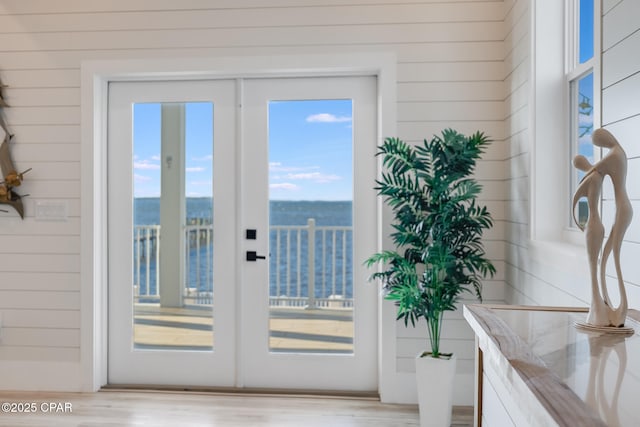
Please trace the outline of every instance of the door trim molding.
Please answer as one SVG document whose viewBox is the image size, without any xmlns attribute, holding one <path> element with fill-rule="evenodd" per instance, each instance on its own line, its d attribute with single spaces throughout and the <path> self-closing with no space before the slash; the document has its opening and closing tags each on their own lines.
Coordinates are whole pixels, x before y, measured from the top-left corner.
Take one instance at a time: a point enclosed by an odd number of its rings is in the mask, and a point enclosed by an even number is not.
<svg viewBox="0 0 640 427">
<path fill-rule="evenodd" d="M 82 391 L 96 391 L 107 384 L 107 225 L 107 107 L 109 82 L 117 81 L 178 80 L 333 76 L 376 76 L 378 80 L 378 144 L 386 136 L 396 134 L 396 57 L 392 52 L 343 54 L 254 57 L 182 58 L 83 61 L 81 65 L 81 260 L 80 276 L 81 282 L 80 350 L 82 381 Z M 378 304 L 378 332 L 379 392 L 383 400 L 394 401 L 396 345 L 382 346 L 383 342 L 396 342 L 393 305 L 382 302 L 381 297 Z M 383 236 L 388 234 L 388 215 L 383 212 L 382 203 L 378 201 L 376 234 L 379 248 L 388 245 Z"/>
</svg>

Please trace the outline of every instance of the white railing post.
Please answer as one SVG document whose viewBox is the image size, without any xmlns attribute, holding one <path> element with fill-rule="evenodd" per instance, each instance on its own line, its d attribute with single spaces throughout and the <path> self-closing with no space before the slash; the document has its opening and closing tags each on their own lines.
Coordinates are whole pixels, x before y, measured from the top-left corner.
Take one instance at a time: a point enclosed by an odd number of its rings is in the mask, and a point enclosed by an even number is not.
<svg viewBox="0 0 640 427">
<path fill-rule="evenodd" d="M 275 294 L 270 296 L 270 301 L 274 304 L 291 307 L 321 308 L 330 303 L 336 306 L 336 301 L 328 301 L 332 298 L 341 297 L 342 307 L 351 307 L 351 297 L 347 297 L 348 289 L 346 285 L 351 276 L 347 273 L 350 256 L 347 252 L 347 237 L 352 231 L 351 226 L 317 226 L 315 220 L 310 217 L 306 225 L 284 226 L 271 226 L 276 244 L 274 266 L 276 273 L 274 278 Z M 213 231 L 211 224 L 193 225 L 185 226 L 184 238 L 187 244 L 184 262 L 187 269 L 193 264 L 196 270 L 191 272 L 195 277 L 193 283 L 188 279 L 192 276 L 185 274 L 184 281 L 183 296 L 195 299 L 196 304 L 210 304 L 212 290 L 211 263 L 211 247 Z M 142 300 L 147 302 L 159 300 L 160 294 L 159 286 L 160 242 L 161 227 L 157 225 L 140 225 L 135 227 L 134 240 L 134 271 L 136 301 Z M 301 271 L 304 267 L 301 261 L 303 240 L 301 236 L 305 229 L 308 233 L 308 248 L 306 273 Z M 316 249 L 320 250 L 319 282 L 316 282 L 315 267 Z M 207 244 L 206 259 L 200 257 L 203 244 Z M 200 277 L 201 262 L 206 263 L 206 274 Z M 306 279 L 308 295 L 304 296 L 301 289 Z M 190 242 L 195 248 L 193 255 L 189 250 Z M 316 232 L 323 232 L 317 243 Z M 341 246 L 342 255 L 337 253 L 337 246 Z M 297 233 L 293 243 L 291 233 Z M 321 288 L 316 298 L 316 286 Z M 199 299 L 202 290 L 205 299 Z M 199 283 L 204 277 L 207 284 Z M 293 257 L 298 261 L 292 266 Z M 151 269 L 155 265 L 155 275 Z M 199 258 L 193 261 L 192 255 Z M 286 233 L 284 240 L 281 233 Z M 296 253 L 292 253 L 295 245 Z M 291 280 L 297 280 L 295 285 Z M 194 238 L 202 241 L 193 241 Z"/>
<path fill-rule="evenodd" d="M 161 225 L 157 225 L 153 228 L 155 228 L 155 244 L 156 242 L 155 251 L 156 273 L 155 278 L 155 282 L 156 286 L 154 296 L 160 297 L 160 268 L 159 270 L 160 262 L 160 244 L 161 246 L 160 233 Z M 147 289 L 148 294 L 151 295 L 149 286 Z"/>
<path fill-rule="evenodd" d="M 213 295 L 212 258 L 213 226 L 200 219 L 185 226 L 185 270 L 183 295 L 192 299 L 197 304 L 208 304 Z M 205 251 L 205 259 L 202 258 L 201 251 Z M 204 262 L 204 276 L 203 273 L 203 264 Z M 192 260 L 192 256 L 197 257 Z"/>
<path fill-rule="evenodd" d="M 145 291 L 145 296 L 148 296 L 150 293 L 150 286 L 151 280 L 150 278 L 151 272 L 150 268 L 151 264 L 150 260 L 152 255 L 151 252 L 152 247 L 151 242 L 151 230 L 147 228 L 146 233 L 145 249 L 147 257 L 145 276 L 146 276 Z M 156 281 L 156 290 L 158 289 Z M 157 267 L 156 269 L 156 277 L 157 275 Z"/>
<path fill-rule="evenodd" d="M 308 270 L 307 274 L 308 280 L 308 303 L 306 307 L 308 309 L 313 309 L 317 308 L 315 297 L 315 219 L 309 218 L 307 222 L 308 240 Z"/>
</svg>

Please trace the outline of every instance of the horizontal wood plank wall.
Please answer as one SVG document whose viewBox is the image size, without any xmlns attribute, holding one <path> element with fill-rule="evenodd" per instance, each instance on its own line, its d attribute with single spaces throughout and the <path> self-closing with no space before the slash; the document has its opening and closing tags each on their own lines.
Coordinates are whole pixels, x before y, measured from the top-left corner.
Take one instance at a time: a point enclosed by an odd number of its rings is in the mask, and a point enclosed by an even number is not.
<svg viewBox="0 0 640 427">
<path fill-rule="evenodd" d="M 529 237 L 530 211 L 529 207 L 530 193 L 529 187 L 531 156 L 530 124 L 529 120 L 530 112 L 533 107 L 530 97 L 532 87 L 531 76 L 532 57 L 531 46 L 532 41 L 531 26 L 531 8 L 529 0 L 510 0 L 504 3 L 509 12 L 506 21 L 507 38 L 505 67 L 507 75 L 506 79 L 505 126 L 508 147 L 506 157 L 506 200 L 507 222 L 505 226 L 506 265 L 505 282 L 505 298 L 512 303 L 530 303 L 519 290 L 522 286 L 523 280 L 527 241 Z"/>
<path fill-rule="evenodd" d="M 506 127 L 509 139 L 507 157 L 507 185 L 506 203 L 508 214 L 505 228 L 506 238 L 506 249 L 505 298 L 508 303 L 534 305 L 542 304 L 551 305 L 564 304 L 568 306 L 581 303 L 573 297 L 563 293 L 564 283 L 569 282 L 557 266 L 541 265 L 530 250 L 532 199 L 531 193 L 532 185 L 532 158 L 535 148 L 536 141 L 532 140 L 533 130 L 532 114 L 535 108 L 532 97 L 535 85 L 532 74 L 533 62 L 532 4 L 531 0 L 511 0 L 507 24 L 510 35 L 507 39 L 507 57 L 505 64 L 508 74 L 507 80 Z M 544 31 L 544 23 L 539 23 L 540 27 L 539 31 Z M 559 191 L 560 186 L 546 191 Z M 545 221 L 545 217 L 538 220 Z"/>
<path fill-rule="evenodd" d="M 518 84 L 512 86 L 511 101 L 506 102 L 507 116 L 506 128 L 509 140 L 510 160 L 508 164 L 508 196 L 506 202 L 506 264 L 505 297 L 508 302 L 516 304 L 587 306 L 590 301 L 586 258 L 580 270 L 572 270 L 565 265 L 566 260 L 571 262 L 576 254 L 584 255 L 584 247 L 567 245 L 559 251 L 563 253 L 559 260 L 549 261 L 548 257 L 535 257 L 529 244 L 530 212 L 529 206 L 530 184 L 529 157 L 535 142 L 530 140 L 526 125 L 522 129 L 520 114 L 526 117 L 530 105 L 525 95 L 529 90 L 528 83 L 522 95 L 518 93 Z M 640 48 L 640 3 L 634 0 L 604 0 L 602 4 L 603 42 L 602 51 L 602 124 L 615 135 L 624 147 L 629 157 L 627 187 L 635 212 L 635 216 L 626 234 L 621 253 L 623 274 L 631 308 L 640 307 L 640 270 L 637 260 L 640 255 L 640 188 L 637 184 L 640 180 L 640 145 L 637 140 L 640 127 L 640 102 L 636 94 L 640 92 L 640 60 L 637 53 Z M 606 183 L 603 192 L 603 221 L 608 231 L 612 223 L 615 211 L 611 185 Z M 521 45 L 511 44 L 515 57 L 520 56 L 527 59 L 531 53 L 528 39 Z M 526 16 L 521 21 L 524 28 L 528 26 L 530 10 L 526 0 L 512 0 L 515 11 L 520 3 Z M 613 261 L 608 267 L 610 288 L 615 285 Z M 510 66 L 516 76 L 517 64 Z M 525 80 L 532 77 L 525 73 Z"/>
<path fill-rule="evenodd" d="M 24 184 L 24 192 L 29 193 L 24 222 L 12 214 L 0 214 L 0 308 L 3 322 L 0 360 L 22 360 L 79 362 L 79 295 L 84 284 L 79 283 L 80 199 L 80 65 L 83 60 L 145 58 L 163 58 L 393 51 L 397 54 L 398 136 L 415 144 L 449 126 L 466 133 L 482 130 L 495 141 L 478 166 L 477 175 L 484 186 L 482 197 L 496 219 L 494 228 L 487 234 L 487 247 L 499 273 L 485 285 L 485 300 L 500 303 L 504 298 L 505 250 L 506 210 L 515 208 L 505 201 L 507 186 L 504 163 L 521 132 L 505 131 L 505 119 L 519 117 L 525 95 L 517 89 L 526 84 L 518 71 L 518 49 L 507 48 L 507 62 L 517 62 L 505 68 L 505 43 L 518 44 L 523 37 L 520 17 L 501 0 L 436 0 L 392 2 L 385 0 L 350 2 L 343 0 L 114 0 L 107 2 L 88 2 L 81 0 L 3 0 L 0 4 L 0 77 L 9 87 L 4 91 L 11 107 L 5 111 L 11 128 L 15 134 L 14 157 L 19 168 L 33 167 Z M 461 367 L 465 383 L 472 381 L 473 336 L 457 313 L 445 332 L 445 341 L 462 354 Z M 398 328 L 398 372 L 413 371 L 408 362 L 425 343 L 424 330 L 415 331 Z M 69 219 L 65 222 L 34 221 L 33 200 L 62 199 L 68 203 Z M 471 404 L 473 394 L 470 388 L 457 397 L 456 404 Z M 513 114 L 505 109 L 506 104 L 516 109 Z M 505 16 L 510 23 L 505 33 Z"/>
<path fill-rule="evenodd" d="M 623 0 L 604 10 L 603 21 L 603 84 L 602 101 L 603 105 L 602 120 L 603 126 L 613 134 L 624 148 L 628 157 L 627 189 L 634 209 L 634 218 L 625 236 L 621 252 L 621 263 L 627 291 L 630 300 L 629 305 L 633 308 L 640 308 L 640 268 L 637 261 L 640 256 L 640 184 L 640 98 L 634 95 L 640 94 L 640 61 L 637 53 L 640 49 L 640 3 L 632 0 Z M 612 187 L 608 185 L 603 188 L 603 219 L 606 229 L 610 228 L 613 222 L 615 213 L 615 204 Z M 609 273 L 614 272 L 613 264 L 610 262 Z"/>
<path fill-rule="evenodd" d="M 532 174 L 532 158 L 537 141 L 532 140 L 533 112 L 535 108 L 532 96 L 535 85 L 532 74 L 534 55 L 532 49 L 533 41 L 532 16 L 534 12 L 531 0 L 510 0 L 504 3 L 508 11 L 506 22 L 507 31 L 505 68 L 507 73 L 506 82 L 505 123 L 507 143 L 506 170 L 505 277 L 505 299 L 508 303 L 527 305 L 549 305 L 584 306 L 588 289 L 581 276 L 567 268 L 564 256 L 573 257 L 572 250 L 582 250 L 578 247 L 567 249 L 567 253 L 546 263 L 550 257 L 538 257 L 532 249 L 531 236 L 531 200 L 532 182 L 535 178 Z M 545 191 L 562 191 L 560 185 Z M 539 31 L 544 31 L 544 22 L 539 22 Z M 548 218 L 538 218 L 539 222 Z"/>
<path fill-rule="evenodd" d="M 532 173 L 532 160 L 536 143 L 545 143 L 533 140 L 533 113 L 535 106 L 532 97 L 535 85 L 532 73 L 534 58 L 532 48 L 534 35 L 532 25 L 533 6 L 531 0 L 508 0 L 511 7 L 507 27 L 513 35 L 508 39 L 506 67 L 509 74 L 507 81 L 508 99 L 506 103 L 506 127 L 508 135 L 506 217 L 506 248 L 505 299 L 507 303 L 525 305 L 548 305 L 585 306 L 588 288 L 581 275 L 567 267 L 565 255 L 571 259 L 574 251 L 581 251 L 581 247 L 569 248 L 555 259 L 548 256 L 540 257 L 536 255 L 531 239 L 532 210 L 531 201 L 532 182 L 536 180 Z M 545 191 L 562 191 L 560 183 L 556 188 L 550 188 Z M 539 22 L 539 31 L 544 31 L 544 22 Z M 549 219 L 538 218 L 538 222 Z"/>
</svg>

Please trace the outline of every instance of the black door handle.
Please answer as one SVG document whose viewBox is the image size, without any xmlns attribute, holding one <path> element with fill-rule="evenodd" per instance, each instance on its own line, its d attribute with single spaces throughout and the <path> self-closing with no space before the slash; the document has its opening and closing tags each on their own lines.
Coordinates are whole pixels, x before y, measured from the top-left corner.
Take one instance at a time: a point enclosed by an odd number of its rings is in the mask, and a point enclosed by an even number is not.
<svg viewBox="0 0 640 427">
<path fill-rule="evenodd" d="M 257 255 L 257 252 L 255 251 L 247 251 L 246 254 L 246 261 L 255 261 L 259 259 L 266 259 L 266 257 L 261 255 Z"/>
</svg>

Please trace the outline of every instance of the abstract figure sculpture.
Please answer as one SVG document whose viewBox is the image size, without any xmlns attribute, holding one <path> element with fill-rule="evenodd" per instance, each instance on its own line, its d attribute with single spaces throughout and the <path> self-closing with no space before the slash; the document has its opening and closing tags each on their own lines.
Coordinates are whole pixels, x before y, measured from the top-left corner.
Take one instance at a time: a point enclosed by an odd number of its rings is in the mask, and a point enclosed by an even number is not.
<svg viewBox="0 0 640 427">
<path fill-rule="evenodd" d="M 608 153 L 599 161 L 592 165 L 583 155 L 576 156 L 573 162 L 575 167 L 586 172 L 573 197 L 573 217 L 579 228 L 585 232 L 586 243 L 590 269 L 592 301 L 585 326 L 605 328 L 620 328 L 624 326 L 628 307 L 626 293 L 620 263 L 620 251 L 624 235 L 631 221 L 633 213 L 626 187 L 627 157 L 622 147 L 611 133 L 604 129 L 598 129 L 592 133 L 592 141 L 595 146 L 609 149 Z M 598 209 L 602 184 L 605 176 L 609 176 L 613 184 L 616 212 L 610 234 L 603 249 L 604 229 Z M 612 251 L 613 255 L 620 297 L 619 308 L 614 308 L 609 297 L 606 280 L 606 265 Z M 580 197 L 586 197 L 590 215 L 584 227 L 575 218 L 575 208 Z"/>
</svg>

